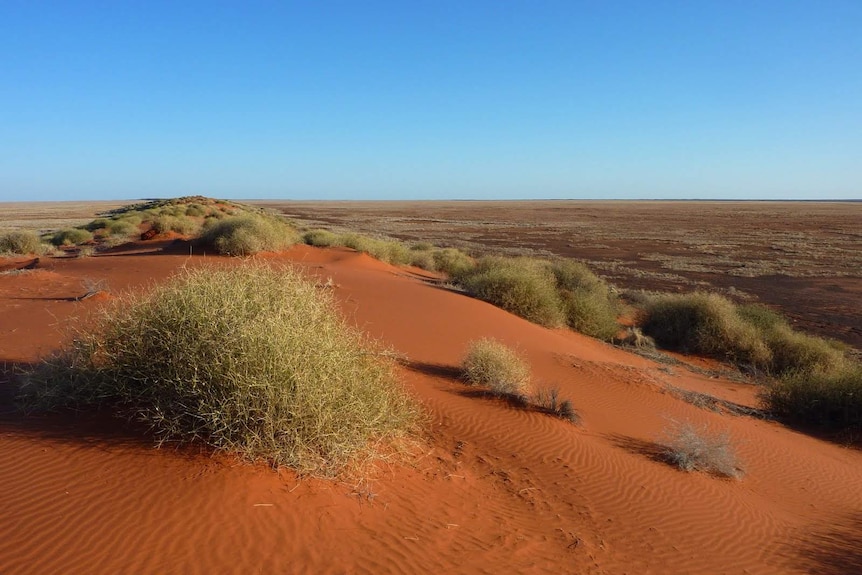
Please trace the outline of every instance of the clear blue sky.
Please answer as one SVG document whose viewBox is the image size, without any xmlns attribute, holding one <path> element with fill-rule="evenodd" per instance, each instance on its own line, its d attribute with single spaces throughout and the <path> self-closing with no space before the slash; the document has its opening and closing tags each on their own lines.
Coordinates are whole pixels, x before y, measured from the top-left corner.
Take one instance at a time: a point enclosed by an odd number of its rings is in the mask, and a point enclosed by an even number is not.
<svg viewBox="0 0 862 575">
<path fill-rule="evenodd" d="M 357 199 L 472 198 L 862 198 L 862 0 L 785 0 L 493 1 L 447 0 L 262 2 L 238 1 L 41 2 L 36 0 L 1 0 L 0 5 L 0 200 L 168 197 L 198 193 L 229 198 Z"/>
</svg>

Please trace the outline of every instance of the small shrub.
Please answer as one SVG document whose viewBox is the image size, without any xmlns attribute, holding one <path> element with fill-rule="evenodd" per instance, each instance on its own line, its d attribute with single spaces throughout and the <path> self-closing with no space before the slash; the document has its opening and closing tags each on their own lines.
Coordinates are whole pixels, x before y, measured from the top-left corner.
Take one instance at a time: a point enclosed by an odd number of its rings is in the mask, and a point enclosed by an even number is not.
<svg viewBox="0 0 862 575">
<path fill-rule="evenodd" d="M 543 388 L 538 391 L 534 398 L 534 404 L 540 409 L 551 415 L 568 421 L 572 423 L 580 423 L 580 417 L 575 410 L 570 400 L 564 399 L 560 399 L 558 388 Z"/>
<path fill-rule="evenodd" d="M 110 220 L 103 218 L 97 218 L 92 221 L 84 227 L 89 231 L 94 232 L 97 230 L 103 229 L 107 227 Z"/>
<path fill-rule="evenodd" d="M 299 242 L 298 232 L 278 219 L 248 215 L 230 217 L 218 221 L 207 228 L 201 238 L 203 242 L 213 246 L 218 253 L 225 255 L 242 256 L 249 255 L 263 251 L 277 251 L 285 249 Z"/>
<path fill-rule="evenodd" d="M 340 236 L 340 243 L 344 246 L 369 255 L 374 258 L 394 265 L 407 265 L 410 261 L 411 254 L 409 249 L 399 241 L 374 238 L 353 233 Z"/>
<path fill-rule="evenodd" d="M 436 269 L 446 274 L 455 281 L 464 276 L 475 267 L 475 260 L 463 252 L 455 248 L 446 248 L 434 251 L 433 255 Z"/>
<path fill-rule="evenodd" d="M 505 396 L 524 397 L 529 386 L 530 380 L 530 370 L 527 362 L 513 350 L 506 346 L 492 339 L 484 338 L 471 343 L 466 356 L 462 363 L 462 369 L 466 382 L 471 385 L 487 386 L 495 395 Z"/>
<path fill-rule="evenodd" d="M 191 235 L 197 232 L 200 226 L 196 221 L 183 215 L 181 216 L 165 215 L 161 215 L 152 220 L 152 227 L 158 233 L 166 233 L 172 231 L 184 235 Z"/>
<path fill-rule="evenodd" d="M 411 245 L 410 249 L 414 251 L 432 251 L 434 248 L 433 244 L 426 242 L 418 242 Z"/>
<path fill-rule="evenodd" d="M 617 321 L 620 310 L 619 303 L 606 282 L 597 276 L 584 264 L 570 260 L 561 260 L 553 263 L 552 270 L 556 278 L 558 291 L 563 302 L 567 325 L 574 330 L 599 339 L 610 341 L 618 332 L 620 327 Z"/>
<path fill-rule="evenodd" d="M 39 236 L 34 231 L 16 230 L 0 234 L 0 253 L 7 253 L 24 255 L 31 254 L 40 254 L 44 252 L 44 247 Z"/>
<path fill-rule="evenodd" d="M 142 222 L 143 220 L 142 216 L 138 213 L 134 212 L 126 212 L 115 217 L 112 221 L 119 222 L 125 222 L 136 226 Z"/>
<path fill-rule="evenodd" d="M 338 235 L 328 230 L 320 229 L 307 231 L 303 236 L 304 242 L 309 245 L 319 247 L 329 247 L 339 245 L 339 239 Z"/>
<path fill-rule="evenodd" d="M 59 231 L 54 234 L 51 239 L 51 243 L 56 246 L 78 245 L 93 240 L 93 236 L 92 233 L 86 230 L 78 228 L 68 228 Z"/>
<path fill-rule="evenodd" d="M 429 251 L 423 251 L 411 250 L 409 264 L 416 267 L 429 271 L 436 271 L 436 264 L 433 252 Z"/>
<path fill-rule="evenodd" d="M 762 388 L 761 399 L 767 409 L 780 418 L 794 422 L 812 425 L 828 429 L 862 428 L 862 365 L 847 361 L 843 367 L 834 369 L 829 372 L 798 372 L 768 383 Z"/>
<path fill-rule="evenodd" d="M 138 226 L 133 221 L 125 219 L 121 219 L 117 220 L 110 220 L 106 227 L 111 236 L 129 237 L 135 235 L 139 232 Z"/>
<path fill-rule="evenodd" d="M 121 299 L 107 310 L 95 328 L 81 335 L 62 353 L 47 360 L 26 377 L 21 400 L 31 408 L 105 406 L 122 415 L 148 421 L 160 440 L 204 441 L 218 450 L 228 450 L 306 472 L 333 475 L 357 458 L 380 455 L 379 448 L 412 432 L 419 420 L 419 407 L 395 384 L 392 362 L 342 319 L 331 296 L 290 268 L 271 268 L 256 262 L 226 269 L 210 268 L 187 271 L 146 295 Z"/>
<path fill-rule="evenodd" d="M 550 327 L 558 327 L 565 324 L 565 312 L 563 303 L 557 291 L 555 279 L 546 262 L 530 258 L 507 258 L 495 256 L 487 256 L 480 259 L 473 269 L 461 275 L 457 282 L 472 295 L 535 323 Z"/>
<path fill-rule="evenodd" d="M 744 473 L 741 468 L 736 457 L 729 433 L 725 432 L 713 432 L 706 426 L 696 426 L 690 422 L 683 423 L 673 422 L 670 428 L 666 430 L 662 439 L 663 455 L 670 463 L 685 471 L 701 471 L 717 475 L 735 478 L 741 478 Z"/>
</svg>

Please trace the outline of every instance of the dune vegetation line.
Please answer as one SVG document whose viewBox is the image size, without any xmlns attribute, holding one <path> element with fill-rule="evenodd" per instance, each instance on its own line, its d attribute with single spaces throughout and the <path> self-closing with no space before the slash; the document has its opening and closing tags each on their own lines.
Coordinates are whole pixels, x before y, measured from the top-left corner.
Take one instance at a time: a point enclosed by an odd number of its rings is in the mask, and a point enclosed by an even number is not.
<svg viewBox="0 0 862 575">
<path fill-rule="evenodd" d="M 379 358 L 337 319 L 328 297 L 303 284 L 294 272 L 268 270 L 248 264 L 234 275 L 218 276 L 225 286 L 218 295 L 202 276 L 186 275 L 156 293 L 156 299 L 127 302 L 128 313 L 115 305 L 93 336 L 84 337 L 31 373 L 25 395 L 30 406 L 98 402 L 110 398 L 151 423 L 161 438 L 205 438 L 211 444 L 303 469 L 340 468 L 371 436 L 397 435 L 415 422 L 415 410 L 401 394 L 378 391 L 393 388 Z M 738 305 L 717 293 L 645 294 L 627 298 L 577 260 L 469 255 L 457 249 L 319 229 L 304 229 L 275 212 L 223 200 L 194 196 L 132 205 L 109 212 L 86 225 L 42 234 L 18 230 L 0 233 L 0 254 L 92 255 L 130 241 L 177 234 L 202 251 L 229 256 L 249 256 L 260 252 L 283 250 L 301 241 L 311 246 L 350 248 L 394 265 L 409 265 L 437 273 L 450 286 L 545 327 L 571 329 L 608 342 L 620 342 L 620 316 L 633 316 L 639 338 L 664 348 L 713 357 L 734 364 L 758 380 L 763 409 L 783 421 L 836 430 L 862 428 L 862 367 L 841 343 L 795 331 L 783 316 L 762 305 Z M 466 379 L 509 397 L 528 397 L 527 382 L 516 358 L 487 341 L 476 343 L 463 367 Z M 349 380 L 376 382 L 356 391 L 363 399 L 357 402 L 338 395 L 308 395 L 299 381 L 319 378 L 336 388 Z M 288 344 L 305 353 L 320 345 L 333 346 L 325 357 L 308 356 L 311 367 L 298 365 L 275 348 Z M 281 307 L 270 309 L 252 295 L 243 274 L 253 276 Z M 570 403 L 563 404 L 551 390 L 543 390 L 537 403 L 576 417 Z M 218 361 L 208 348 L 208 340 L 238 345 L 234 359 Z M 251 386 L 252 377 L 290 381 L 289 392 Z M 170 348 L 145 347 L 138 356 L 121 341 L 171 341 Z M 311 317 L 334 322 L 323 334 L 304 327 Z M 205 329 L 208 305 L 220 310 L 212 323 L 225 333 L 211 333 Z M 214 380 L 227 382 L 217 398 L 202 399 Z M 293 321 L 294 335 L 270 321 Z M 188 340 L 172 342 L 172 331 L 188 332 Z M 225 326 L 219 317 L 232 315 L 241 325 Z M 334 408 L 312 405 L 335 398 Z M 153 380 L 153 373 L 166 373 L 167 382 Z M 307 436 L 310 429 L 327 437 L 319 440 Z M 175 326 L 194 322 L 194 329 L 175 330 Z M 489 370 L 502 367 L 510 371 L 488 376 Z M 179 382 L 191 378 L 191 389 L 181 389 Z M 225 300 L 251 298 L 247 303 L 232 304 Z M 247 338 L 226 337 L 247 329 Z M 386 422 L 383 427 L 366 426 L 368 422 Z M 250 341 L 261 348 L 246 349 Z"/>
</svg>

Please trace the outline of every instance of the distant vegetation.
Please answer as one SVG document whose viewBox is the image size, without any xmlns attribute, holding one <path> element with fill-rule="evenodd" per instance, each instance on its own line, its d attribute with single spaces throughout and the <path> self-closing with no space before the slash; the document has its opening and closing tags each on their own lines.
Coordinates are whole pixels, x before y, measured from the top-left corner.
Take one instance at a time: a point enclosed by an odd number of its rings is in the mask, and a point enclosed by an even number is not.
<svg viewBox="0 0 862 575">
<path fill-rule="evenodd" d="M 69 347 L 30 372 L 22 391 L 22 401 L 31 408 L 105 406 L 124 416 L 148 421 L 159 440 L 204 441 L 216 449 L 230 450 L 309 473 L 335 474 L 359 458 L 381 456 L 380 447 L 413 433 L 419 419 L 419 408 L 395 383 L 391 361 L 341 319 L 330 296 L 291 268 L 271 268 L 257 262 L 230 268 L 187 271 L 145 296 L 125 298 L 109 308 L 95 328 L 79 335 Z"/>
</svg>

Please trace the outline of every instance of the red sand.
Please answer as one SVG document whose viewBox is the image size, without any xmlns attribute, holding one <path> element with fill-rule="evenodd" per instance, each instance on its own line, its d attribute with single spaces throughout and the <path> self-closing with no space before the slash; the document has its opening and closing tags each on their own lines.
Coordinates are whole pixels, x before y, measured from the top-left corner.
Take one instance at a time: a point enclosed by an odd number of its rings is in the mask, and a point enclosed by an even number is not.
<svg viewBox="0 0 862 575">
<path fill-rule="evenodd" d="M 189 256 L 187 246 L 175 245 L 174 253 L 154 252 L 139 243 L 135 252 L 74 259 L 42 259 L 37 270 L 0 276 L 0 359 L 8 368 L 0 384 L 0 518 L 0 573 L 846 573 L 862 570 L 862 454 L 770 423 L 697 409 L 665 392 L 664 384 L 711 393 L 742 404 L 755 404 L 752 388 L 675 369 L 668 374 L 660 365 L 577 334 L 541 328 L 477 300 L 433 286 L 411 270 L 395 268 L 350 251 L 299 247 L 270 259 L 297 262 L 323 282 L 332 278 L 341 308 L 354 323 L 410 359 L 401 380 L 428 408 L 432 423 L 427 449 L 410 464 L 384 469 L 373 479 L 355 484 L 296 478 L 293 474 L 193 450 L 155 449 L 145 436 L 99 416 L 22 416 L 12 409 L 9 371 L 61 346 L 64 326 L 82 321 L 102 304 L 97 297 L 78 302 L 86 282 L 104 280 L 109 294 L 146 288 L 184 266 L 216 261 L 231 266 L 235 259 Z M 522 350 L 531 362 L 536 384 L 558 386 L 584 418 L 582 427 L 470 394 L 452 375 L 470 340 L 489 335 Z M 741 482 L 685 473 L 653 459 L 654 443 L 670 419 L 702 422 L 731 431 L 747 473 Z"/>
</svg>

